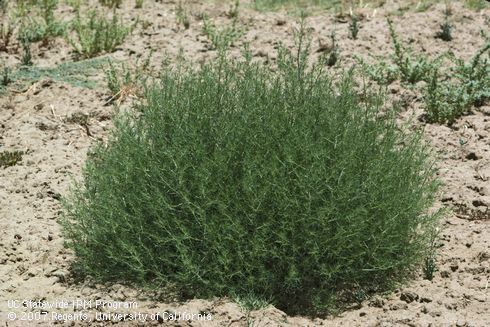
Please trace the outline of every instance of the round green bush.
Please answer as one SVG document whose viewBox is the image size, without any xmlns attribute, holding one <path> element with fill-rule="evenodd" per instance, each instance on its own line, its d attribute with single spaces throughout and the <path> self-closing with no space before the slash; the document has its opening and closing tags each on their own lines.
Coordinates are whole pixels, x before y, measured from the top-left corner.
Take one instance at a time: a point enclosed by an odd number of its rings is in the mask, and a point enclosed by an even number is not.
<svg viewBox="0 0 490 327">
<path fill-rule="evenodd" d="M 136 284 L 170 289 L 182 298 L 224 296 L 251 296 L 268 301 L 290 314 L 319 313 L 331 308 L 339 297 L 354 297 L 385 289 L 409 275 L 420 263 L 434 233 L 437 214 L 428 214 L 437 187 L 427 150 L 418 133 L 405 133 L 396 123 L 394 114 L 383 108 L 383 98 L 355 88 L 351 71 L 335 80 L 318 65 L 308 69 L 304 52 L 297 58 L 282 52 L 276 70 L 250 62 L 232 60 L 225 57 L 196 69 L 166 70 L 157 84 L 149 88 L 144 102 L 129 113 L 119 115 L 109 144 L 97 146 L 87 160 L 83 179 L 66 203 L 66 213 L 63 223 L 65 234 L 77 257 L 73 271 L 104 281 L 132 282 Z"/>
</svg>

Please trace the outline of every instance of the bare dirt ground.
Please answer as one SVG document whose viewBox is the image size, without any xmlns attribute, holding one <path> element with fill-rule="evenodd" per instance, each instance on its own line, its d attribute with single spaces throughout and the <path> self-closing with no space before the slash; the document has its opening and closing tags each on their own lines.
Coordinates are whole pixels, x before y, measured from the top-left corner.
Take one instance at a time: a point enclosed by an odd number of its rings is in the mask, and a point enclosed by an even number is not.
<svg viewBox="0 0 490 327">
<path fill-rule="evenodd" d="M 51 78 L 44 78 L 0 96 L 0 152 L 18 150 L 27 151 L 18 164 L 0 169 L 0 325 L 5 326 L 55 325 L 112 325 L 110 321 L 81 321 L 74 316 L 56 321 L 51 316 L 54 312 L 81 314 L 82 307 L 62 309 L 8 308 L 8 300 L 43 300 L 48 302 L 76 300 L 137 301 L 137 312 L 150 314 L 160 312 L 211 313 L 212 321 L 178 321 L 162 320 L 117 322 L 122 325 L 217 326 L 490 326 L 490 108 L 488 104 L 461 118 L 451 127 L 429 124 L 425 127 L 425 138 L 433 144 L 444 191 L 437 203 L 453 209 L 444 219 L 437 264 L 438 269 L 432 281 L 425 280 L 421 275 L 396 292 L 369 299 L 339 315 L 324 318 L 290 317 L 274 307 L 248 312 L 229 299 L 203 300 L 197 299 L 182 303 L 166 303 L 158 301 L 158 290 L 151 294 L 123 285 L 104 287 L 87 281 L 83 284 L 72 284 L 69 270 L 73 255 L 65 249 L 57 220 L 61 209 L 60 198 L 67 194 L 73 179 L 79 179 L 89 147 L 97 141 L 106 139 L 111 125 L 112 106 L 106 104 L 109 94 L 104 82 L 104 72 L 100 70 L 93 76 L 100 86 L 92 89 L 76 86 Z M 134 9 L 134 1 L 124 1 L 120 12 L 128 22 L 138 14 L 140 21 L 135 30 L 115 52 L 106 56 L 119 60 L 133 62 L 154 50 L 151 62 L 155 70 L 166 56 L 172 59 L 177 57 L 181 48 L 185 57 L 197 63 L 216 55 L 209 48 L 202 32 L 201 14 L 205 12 L 219 25 L 229 24 L 230 20 L 226 15 L 230 5 L 190 3 L 190 29 L 177 27 L 175 15 L 176 1 L 145 1 L 142 9 Z M 490 30 L 490 10 L 474 11 L 455 3 L 453 7 L 454 40 L 448 43 L 433 37 L 443 19 L 443 5 L 436 5 L 424 12 L 409 10 L 401 16 L 392 16 L 401 39 L 419 52 L 435 55 L 449 50 L 466 59 L 470 58 L 484 42 L 479 33 L 481 29 Z M 381 9 L 364 8 L 358 40 L 348 39 L 348 23 L 343 17 L 324 12 L 313 13 L 306 22 L 313 30 L 312 48 L 316 51 L 328 41 L 331 31 L 336 30 L 343 66 L 349 67 L 355 55 L 366 58 L 370 55 L 388 56 L 392 51 L 385 14 L 397 11 L 403 4 L 389 1 Z M 246 33 L 235 50 L 245 41 L 249 42 L 254 56 L 267 60 L 275 60 L 275 48 L 280 40 L 291 46 L 293 27 L 297 26 L 297 18 L 282 12 L 258 12 L 244 7 L 240 11 L 240 20 L 246 27 Z M 62 38 L 45 47 L 33 46 L 33 61 L 36 66 L 49 67 L 74 60 L 70 47 Z M 422 114 L 421 96 L 415 92 L 405 91 L 395 84 L 390 87 L 390 96 L 405 102 L 406 108 L 403 117 Z M 20 62 L 20 51 L 14 43 L 8 50 L 0 53 L 0 58 L 12 66 Z M 24 313 L 46 311 L 42 318 L 29 321 L 18 320 Z M 66 19 L 73 16 L 72 8 L 62 4 L 56 14 Z M 88 115 L 88 124 L 84 126 L 69 118 L 77 114 Z M 93 307 L 84 312 L 93 317 L 98 312 L 124 312 Z M 17 313 L 17 320 L 8 320 L 7 312 Z M 122 106 L 131 105 L 128 98 Z"/>
</svg>

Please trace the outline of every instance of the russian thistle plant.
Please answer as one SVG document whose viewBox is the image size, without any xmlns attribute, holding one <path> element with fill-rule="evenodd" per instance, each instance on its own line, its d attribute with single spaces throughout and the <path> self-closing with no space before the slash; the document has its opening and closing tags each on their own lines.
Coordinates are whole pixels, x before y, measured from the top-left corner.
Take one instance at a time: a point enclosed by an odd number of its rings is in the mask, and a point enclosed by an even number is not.
<svg viewBox="0 0 490 327">
<path fill-rule="evenodd" d="M 109 143 L 93 148 L 85 167 L 82 181 L 65 201 L 64 232 L 77 257 L 73 271 L 81 276 L 89 275 L 100 281 L 128 281 L 142 285 L 163 287 L 182 298 L 224 296 L 253 298 L 259 304 L 265 299 L 290 314 L 322 313 L 336 305 L 335 300 L 349 294 L 363 294 L 386 289 L 413 273 L 430 243 L 437 216 L 429 212 L 437 186 L 427 147 L 423 145 L 420 133 L 410 134 L 397 125 L 394 113 L 383 109 L 383 98 L 355 86 L 351 71 L 338 80 L 330 76 L 322 64 L 309 65 L 308 44 L 300 35 L 295 54 L 281 48 L 276 69 L 250 61 L 230 59 L 223 52 L 216 61 L 204 64 L 198 69 L 183 65 L 163 72 L 158 83 L 147 89 L 145 100 L 132 111 L 119 115 Z"/>
</svg>

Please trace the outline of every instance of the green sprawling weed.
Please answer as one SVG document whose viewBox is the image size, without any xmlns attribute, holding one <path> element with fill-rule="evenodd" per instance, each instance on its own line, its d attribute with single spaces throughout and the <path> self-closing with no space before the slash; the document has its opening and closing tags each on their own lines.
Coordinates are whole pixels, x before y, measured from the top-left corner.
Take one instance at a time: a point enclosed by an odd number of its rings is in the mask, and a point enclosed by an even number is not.
<svg viewBox="0 0 490 327">
<path fill-rule="evenodd" d="M 124 63 L 117 65 L 111 61 L 109 63 L 109 67 L 105 70 L 106 76 L 107 86 L 111 94 L 111 101 L 116 100 L 121 100 L 130 95 L 135 95 L 137 96 L 142 94 L 142 90 L 150 74 L 149 71 L 149 66 L 152 53 L 141 63 L 137 62 L 136 67 L 132 68 L 127 67 Z"/>
<path fill-rule="evenodd" d="M 83 182 L 76 185 L 71 196 L 65 199 L 64 234 L 77 257 L 72 270 L 80 276 L 89 275 L 99 281 L 133 282 L 142 285 L 164 287 L 183 298 L 225 296 L 242 299 L 245 306 L 262 307 L 266 301 L 291 314 L 321 313 L 339 304 L 336 300 L 364 298 L 375 291 L 385 290 L 410 275 L 421 266 L 434 232 L 438 215 L 429 213 L 438 186 L 427 148 L 422 142 L 420 133 L 409 133 L 396 123 L 395 111 L 386 111 L 382 97 L 356 86 L 351 70 L 335 80 L 321 64 L 310 66 L 307 48 L 300 32 L 297 52 L 280 51 L 276 69 L 246 60 L 231 59 L 222 53 L 216 61 L 194 68 L 181 65 L 174 69 L 166 68 L 157 83 L 147 89 L 145 99 L 131 111 L 119 114 L 109 143 L 93 148 L 84 169 Z"/>
<path fill-rule="evenodd" d="M 403 46 L 399 40 L 391 21 L 388 21 L 391 36 L 394 48 L 394 52 L 392 56 L 392 64 L 378 58 L 373 64 L 368 64 L 364 59 L 356 57 L 366 75 L 380 85 L 387 85 L 399 78 L 404 82 L 405 86 L 422 81 L 427 82 L 417 89 L 422 92 L 427 121 L 434 123 L 444 123 L 451 124 L 459 117 L 471 111 L 472 107 L 482 106 L 490 97 L 490 42 L 486 34 L 482 32 L 482 36 L 487 40 L 485 44 L 468 63 L 456 57 L 450 53 L 445 53 L 435 58 L 414 54 L 412 50 Z M 448 22 L 449 9 L 446 8 L 446 22 L 441 27 L 438 37 L 448 41 L 452 38 L 451 33 L 452 25 Z"/>
<path fill-rule="evenodd" d="M 389 29 L 392 42 L 394 48 L 393 61 L 396 65 L 399 71 L 400 76 L 403 82 L 414 84 L 420 81 L 428 81 L 430 71 L 439 64 L 438 59 L 431 61 L 426 56 L 418 55 L 414 55 L 412 50 L 403 46 L 396 33 L 395 29 L 391 20 L 388 20 Z"/>
<path fill-rule="evenodd" d="M 454 58 L 454 65 L 444 72 L 439 69 L 433 70 L 431 78 L 424 90 L 424 100 L 426 113 L 429 122 L 446 123 L 451 124 L 460 116 L 470 111 L 473 106 L 477 107 L 483 105 L 490 97 L 490 41 L 484 47 L 480 49 L 474 57 L 467 63 L 460 59 Z"/>
<path fill-rule="evenodd" d="M 119 45 L 123 42 L 126 37 L 131 31 L 133 27 L 124 24 L 119 16 L 114 11 L 111 20 L 102 15 L 97 14 L 95 11 L 90 11 L 85 18 L 78 15 L 71 25 L 75 35 L 75 38 L 68 37 L 68 41 L 72 46 L 79 57 L 84 58 L 91 58 L 96 56 L 103 52 L 111 52 Z"/>
<path fill-rule="evenodd" d="M 234 18 L 230 24 L 220 29 L 212 22 L 205 15 L 203 18 L 203 32 L 211 43 L 213 49 L 220 51 L 224 51 L 228 50 L 230 46 L 245 33 L 244 27 L 240 25 L 237 17 Z"/>
<path fill-rule="evenodd" d="M 34 1 L 31 5 L 28 1 L 23 8 L 20 15 L 21 17 L 20 26 L 18 34 L 18 39 L 22 45 L 23 44 L 42 41 L 46 42 L 52 38 L 62 36 L 65 34 L 66 28 L 65 24 L 58 21 L 55 18 L 54 12 L 58 5 L 58 0 L 40 0 L 38 1 Z"/>
</svg>

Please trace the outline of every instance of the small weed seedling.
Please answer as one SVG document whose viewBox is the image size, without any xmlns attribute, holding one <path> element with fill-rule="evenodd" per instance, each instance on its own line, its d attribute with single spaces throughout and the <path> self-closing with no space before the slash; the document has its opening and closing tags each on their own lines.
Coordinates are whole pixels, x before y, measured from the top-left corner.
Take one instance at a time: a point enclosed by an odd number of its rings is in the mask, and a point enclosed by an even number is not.
<svg viewBox="0 0 490 327">
<path fill-rule="evenodd" d="M 473 10 L 480 10 L 484 9 L 488 7 L 488 1 L 484 0 L 466 0 L 464 1 L 465 7 L 466 7 Z"/>
<path fill-rule="evenodd" d="M 79 13 L 81 5 L 84 0 L 65 0 L 67 4 L 73 8 L 76 13 Z"/>
<path fill-rule="evenodd" d="M 107 86 L 111 93 L 111 97 L 108 102 L 111 102 L 115 100 L 119 100 L 119 103 L 127 97 L 132 95 L 141 96 L 143 87 L 148 77 L 148 70 L 151 57 L 151 53 L 146 60 L 140 65 L 137 62 L 136 67 L 133 71 L 123 64 L 119 67 L 116 67 L 112 61 L 109 62 L 109 67 L 106 71 Z"/>
<path fill-rule="evenodd" d="M 411 84 L 414 84 L 420 81 L 427 80 L 429 76 L 429 73 L 437 63 L 437 60 L 431 63 L 426 57 L 420 56 L 413 56 L 410 49 L 404 47 L 399 40 L 394 28 L 392 21 L 388 19 L 388 22 L 390 34 L 394 48 L 394 52 L 393 59 L 400 72 L 400 75 L 403 82 L 407 82 Z"/>
<path fill-rule="evenodd" d="M 0 154 L 0 167 L 8 167 L 16 165 L 16 164 L 22 160 L 22 156 L 26 153 L 23 151 L 5 151 L 1 153 Z"/>
<path fill-rule="evenodd" d="M 24 7 L 20 7 L 21 17 L 21 26 L 19 29 L 19 39 L 27 40 L 32 43 L 42 41 L 46 44 L 52 38 L 64 35 L 66 27 L 63 23 L 56 21 L 54 14 L 54 10 L 57 8 L 58 0 L 38 0 L 40 1 L 30 3 L 32 5 L 24 4 Z"/>
<path fill-rule="evenodd" d="M 424 274 L 424 278 L 430 281 L 433 279 L 434 275 L 434 274 L 437 270 L 436 260 L 435 259 L 433 255 L 429 255 L 431 256 L 426 257 L 424 263 L 423 272 Z"/>
<path fill-rule="evenodd" d="M 182 25 L 185 29 L 188 29 L 190 26 L 190 21 L 187 12 L 182 3 L 182 0 L 179 0 L 176 10 L 176 18 L 177 24 L 178 26 Z"/>
<path fill-rule="evenodd" d="M 11 23 L 10 19 L 6 19 L 5 21 L 0 23 L 0 51 L 7 51 L 11 39 L 14 32 L 15 27 L 15 23 Z"/>
<path fill-rule="evenodd" d="M 333 31 L 330 36 L 331 40 L 331 45 L 332 45 L 330 50 L 327 54 L 326 61 L 327 66 L 331 67 L 335 65 L 337 62 L 339 58 L 340 54 L 340 49 L 336 41 L 336 36 L 335 31 Z"/>
<path fill-rule="evenodd" d="M 89 117 L 88 115 L 81 112 L 76 112 L 63 120 L 67 123 L 77 124 L 83 127 L 87 126 L 89 122 Z"/>
<path fill-rule="evenodd" d="M 238 18 L 233 19 L 232 24 L 221 29 L 218 29 L 213 22 L 211 22 L 205 15 L 203 18 L 204 25 L 203 26 L 203 32 L 211 43 L 213 48 L 219 51 L 226 51 L 229 47 L 233 45 L 233 42 L 240 38 L 245 32 L 244 28 L 238 25 Z"/>
<path fill-rule="evenodd" d="M 72 25 L 74 31 L 77 39 L 68 38 L 68 42 L 72 45 L 77 55 L 82 58 L 91 58 L 103 52 L 111 52 L 119 45 L 123 42 L 126 37 L 131 31 L 134 26 L 126 26 L 118 16 L 113 11 L 112 19 L 107 19 L 106 17 L 98 15 L 95 11 L 91 11 L 86 18 L 82 18 L 78 15 Z"/>
<path fill-rule="evenodd" d="M 112 8 L 119 8 L 122 3 L 122 0 L 99 0 L 100 3 L 104 6 L 106 6 Z"/>
<path fill-rule="evenodd" d="M 436 37 L 443 40 L 444 41 L 448 42 L 452 40 L 453 39 L 452 35 L 453 25 L 450 23 L 449 18 L 449 11 L 445 9 L 445 15 L 444 22 L 440 25 L 440 29 L 441 30 L 436 33 Z"/>
<path fill-rule="evenodd" d="M 437 267 L 437 261 L 436 244 L 437 242 L 439 229 L 437 228 L 436 228 L 433 235 L 431 235 L 431 240 L 429 246 L 428 246 L 424 261 L 423 270 L 424 278 L 428 280 L 432 280 L 434 276 L 434 273 L 438 270 Z"/>
<path fill-rule="evenodd" d="M 5 14 L 7 10 L 8 6 L 8 0 L 0 0 L 0 10 L 2 14 Z"/>
<path fill-rule="evenodd" d="M 237 18 L 239 14 L 239 10 L 240 4 L 239 0 L 236 0 L 230 8 L 228 12 L 227 13 L 228 18 Z"/>
<path fill-rule="evenodd" d="M 25 39 L 26 40 L 22 40 L 21 43 L 23 51 L 21 60 L 21 64 L 24 66 L 30 66 L 34 63 L 32 62 L 31 49 L 31 43 L 30 41 Z"/>
<path fill-rule="evenodd" d="M 2 88 L 6 86 L 12 82 L 11 73 L 11 71 L 9 67 L 5 65 L 4 66 L 2 70 L 2 74 L 0 80 L 0 88 Z"/>
<path fill-rule="evenodd" d="M 350 16 L 352 17 L 351 18 L 349 26 L 350 36 L 351 34 L 352 39 L 356 40 L 357 38 L 360 27 L 359 22 L 358 16 L 354 14 Z"/>
</svg>

